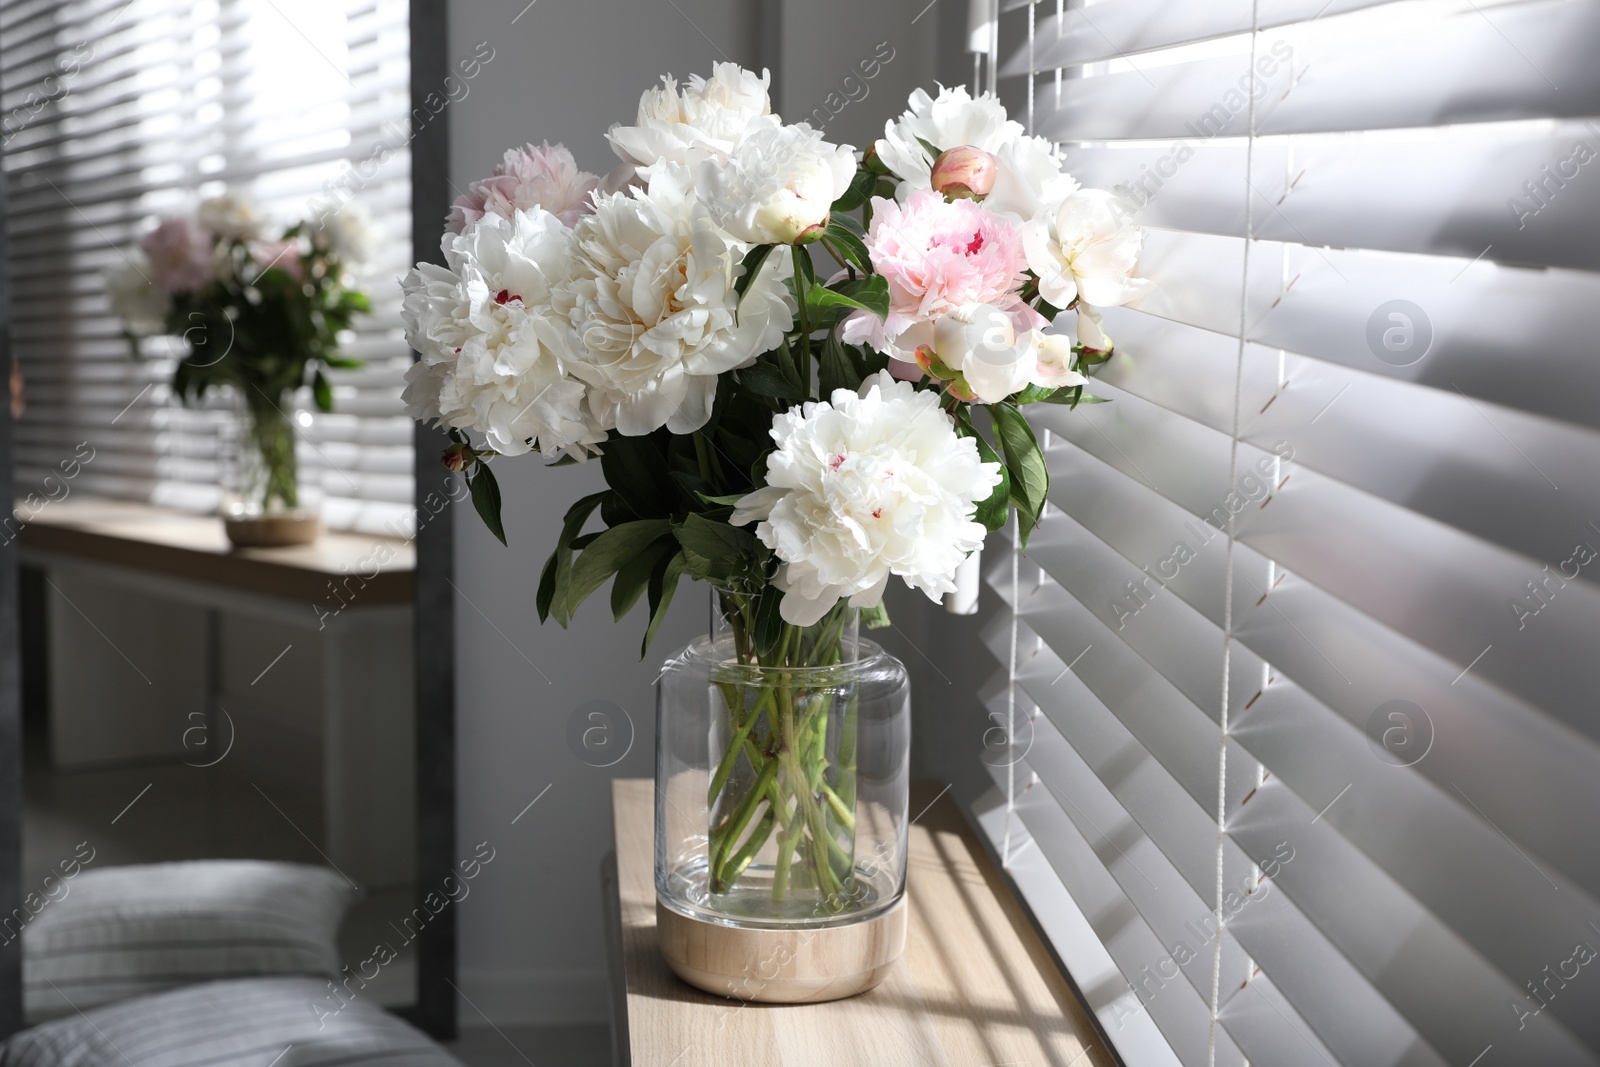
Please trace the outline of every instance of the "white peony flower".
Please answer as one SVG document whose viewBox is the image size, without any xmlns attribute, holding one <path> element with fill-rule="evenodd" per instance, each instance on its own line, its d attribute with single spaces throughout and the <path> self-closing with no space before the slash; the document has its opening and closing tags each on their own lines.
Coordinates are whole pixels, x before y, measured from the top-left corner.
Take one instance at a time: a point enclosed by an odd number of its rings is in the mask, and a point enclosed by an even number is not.
<svg viewBox="0 0 1600 1067">
<path fill-rule="evenodd" d="M 1076 298 L 1098 307 L 1123 305 L 1140 294 L 1149 283 L 1134 276 L 1142 243 L 1142 230 L 1132 223 L 1133 207 L 1128 202 L 1102 189 L 1080 189 L 1064 199 L 1054 212 L 1044 211 L 1023 226 L 1023 242 L 1029 268 L 1037 275 L 1040 294 L 1053 305 L 1064 309 Z"/>
<path fill-rule="evenodd" d="M 937 320 L 934 325 L 934 350 L 943 365 L 960 372 L 977 398 L 985 403 L 997 403 L 1023 388 L 1033 380 L 1036 370 L 1037 331 L 1028 331 L 1018 334 L 1009 315 L 993 305 L 979 304 L 959 308 Z"/>
<path fill-rule="evenodd" d="M 436 420 L 449 428 L 480 431 L 496 451 L 512 456 L 535 449 L 550 457 L 564 452 L 581 459 L 606 437 L 603 428 L 585 415 L 583 384 L 568 376 L 564 323 L 549 308 L 553 289 L 566 281 L 571 264 L 571 231 L 550 213 L 536 209 L 505 216 L 487 215 L 458 234 L 445 234 L 441 245 L 448 265 L 419 264 L 403 281 L 403 318 L 407 339 L 422 357 L 406 374 L 405 404 L 412 418 Z"/>
<path fill-rule="evenodd" d="M 613 125 L 607 135 L 616 153 L 623 161 L 644 168 L 662 160 L 692 166 L 708 158 L 727 159 L 747 135 L 760 128 L 777 126 L 780 120 L 772 113 L 768 90 L 770 75 L 764 70 L 759 76 L 730 62 L 715 63 L 711 79 L 693 75 L 681 90 L 672 75 L 663 76 L 663 86 L 642 93 L 635 126 Z"/>
<path fill-rule="evenodd" d="M 242 194 L 230 193 L 200 201 L 195 218 L 200 228 L 221 239 L 248 239 L 261 236 L 263 220 L 252 201 Z"/>
<path fill-rule="evenodd" d="M 748 246 L 717 226 L 694 197 L 689 168 L 660 162 L 646 172 L 649 187 L 597 198 L 595 211 L 575 226 L 572 282 L 558 293 L 558 307 L 566 318 L 573 355 L 572 373 L 591 385 L 590 407 L 603 423 L 629 435 L 642 435 L 664 426 L 674 433 L 688 433 L 706 424 L 720 374 L 750 364 L 761 353 L 776 347 L 793 322 L 794 304 L 783 282 L 790 270 L 786 257 L 771 257 L 740 301 L 733 287 Z"/>
<path fill-rule="evenodd" d="M 962 146 L 969 146 L 999 157 L 999 150 L 1025 136 L 1022 125 L 1007 118 L 1005 108 L 993 94 L 983 93 L 974 99 L 964 86 L 941 88 L 938 98 L 932 98 L 920 87 L 909 97 L 909 109 L 899 117 L 886 123 L 884 137 L 874 144 L 881 162 L 902 179 L 901 192 L 896 197 L 902 201 L 913 192 L 931 188 L 931 173 L 934 160 L 918 140 L 926 141 L 940 152 Z"/>
<path fill-rule="evenodd" d="M 146 336 L 162 333 L 165 329 L 166 318 L 171 306 L 171 295 L 151 280 L 152 271 L 148 262 L 140 252 L 134 252 L 128 262 L 107 270 L 105 276 L 107 293 L 112 312 L 122 319 L 128 332 L 136 336 Z"/>
<path fill-rule="evenodd" d="M 883 372 L 864 382 L 859 394 L 837 389 L 828 402 L 811 402 L 776 417 L 770 434 L 778 446 L 767 461 L 768 486 L 743 498 L 730 521 L 738 526 L 758 520 L 757 535 L 782 561 L 774 585 L 784 592 L 779 613 L 790 624 L 811 626 L 846 596 L 856 608 L 878 605 L 891 573 L 935 600 L 956 588 L 954 576 L 961 563 L 984 541 L 985 527 L 973 519 L 977 503 L 987 498 L 1001 479 L 999 464 L 982 462 L 972 439 L 959 437 L 933 391 L 919 391 Z"/>
<path fill-rule="evenodd" d="M 709 158 L 699 165 L 696 191 L 717 223 L 741 240 L 755 244 L 794 244 L 810 231 L 827 225 L 831 203 L 847 191 L 857 168 L 852 147 L 827 143 L 820 133 L 804 123 L 792 126 L 763 127 L 755 130 L 736 148 L 727 162 Z"/>
<path fill-rule="evenodd" d="M 352 202 L 339 206 L 322 208 L 313 218 L 312 239 L 325 247 L 346 266 L 354 267 L 364 263 L 370 258 L 375 244 L 375 233 L 370 215 L 358 204 Z"/>
<path fill-rule="evenodd" d="M 1032 219 L 1042 211 L 1056 211 L 1063 200 L 1079 189 L 1077 181 L 1062 170 L 1058 148 L 1042 137 L 1020 137 L 995 149 L 996 178 L 993 190 L 985 200 L 985 207 L 994 212 L 1013 215 L 1020 221 Z"/>
</svg>

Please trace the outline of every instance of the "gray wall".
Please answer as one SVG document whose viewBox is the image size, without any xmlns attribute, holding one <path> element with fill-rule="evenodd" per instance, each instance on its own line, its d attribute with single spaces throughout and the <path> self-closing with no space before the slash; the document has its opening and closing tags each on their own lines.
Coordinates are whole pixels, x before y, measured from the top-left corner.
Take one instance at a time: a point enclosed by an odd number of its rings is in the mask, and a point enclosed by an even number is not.
<svg viewBox="0 0 1600 1067">
<path fill-rule="evenodd" d="M 653 678 L 663 657 L 706 628 L 707 597 L 686 582 L 647 662 L 638 660 L 643 611 L 613 624 L 603 595 L 587 603 L 570 630 L 538 625 L 534 604 L 538 575 L 569 502 L 601 486 L 599 466 L 545 470 L 529 458 L 498 464 L 510 549 L 499 546 L 469 508 L 456 509 L 459 835 L 464 855 L 486 840 L 498 851 L 460 910 L 461 1024 L 599 1021 L 607 1010 L 597 867 L 610 845 L 609 779 L 653 773 Z M 663 73 L 707 73 L 718 58 L 775 68 L 777 105 L 791 122 L 828 108 L 830 138 L 861 146 L 876 135 L 915 85 L 961 76 L 959 55 L 940 63 L 936 44 L 966 18 L 964 0 L 941 0 L 923 13 L 927 0 L 771 0 L 758 6 L 750 0 L 534 0 L 457 0 L 449 6 L 451 58 L 468 57 L 483 40 L 496 50 L 451 112 L 451 181 L 459 188 L 488 173 L 506 147 L 526 140 L 563 141 L 586 169 L 603 173 L 615 163 L 602 134 L 611 122 L 632 120 L 639 94 Z M 977 644 L 975 620 L 953 620 L 919 597 L 901 597 L 890 644 L 912 668 L 917 694 L 919 768 L 940 778 L 969 772 L 984 725 L 971 693 L 995 666 Z M 615 766 L 600 769 L 569 742 L 569 722 L 598 701 L 609 702 L 621 745 L 632 721 L 632 748 Z M 894 55 L 865 80 L 858 66 L 882 45 Z"/>
</svg>

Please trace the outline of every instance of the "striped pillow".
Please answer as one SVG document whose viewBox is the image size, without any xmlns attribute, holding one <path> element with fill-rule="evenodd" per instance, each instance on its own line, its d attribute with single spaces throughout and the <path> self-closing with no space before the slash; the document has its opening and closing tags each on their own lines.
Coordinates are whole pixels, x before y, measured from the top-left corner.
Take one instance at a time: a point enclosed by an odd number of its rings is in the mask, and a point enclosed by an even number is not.
<svg viewBox="0 0 1600 1067">
<path fill-rule="evenodd" d="M 338 975 L 341 966 L 336 941 L 339 923 L 360 890 L 334 871 L 307 865 L 251 860 L 210 860 L 86 869 L 70 883 L 70 894 L 45 908 L 22 930 L 24 1013 L 29 1022 L 52 1018 L 114 1001 L 213 979 L 258 975 Z"/>
<path fill-rule="evenodd" d="M 218 981 L 108 1005 L 20 1032 L 0 1046 L 0 1067 L 328 1067 L 358 1065 L 385 1067 L 463 1067 L 458 1060 L 400 1019 L 358 998 L 334 1014 L 318 1008 L 327 998 L 327 978 L 275 977 Z"/>
</svg>

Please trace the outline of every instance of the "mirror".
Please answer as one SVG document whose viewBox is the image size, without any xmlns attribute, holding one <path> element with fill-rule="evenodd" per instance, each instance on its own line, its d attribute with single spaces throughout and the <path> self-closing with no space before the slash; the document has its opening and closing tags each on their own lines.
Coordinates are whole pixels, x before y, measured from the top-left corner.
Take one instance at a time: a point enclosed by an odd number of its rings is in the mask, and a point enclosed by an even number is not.
<svg viewBox="0 0 1600 1067">
<path fill-rule="evenodd" d="M 437 1038 L 455 1034 L 455 912 L 447 878 L 464 877 L 454 838 L 453 652 L 448 505 L 455 497 L 435 459 L 444 445 L 405 416 L 397 397 L 410 356 L 399 334 L 396 273 L 437 251 L 437 220 L 447 212 L 447 116 L 414 119 L 410 86 L 445 75 L 444 4 L 330 5 L 285 16 L 259 3 L 203 9 L 173 0 L 137 0 L 135 18 L 74 24 L 60 5 L 21 13 L 0 2 L 0 90 L 41 106 L 7 118 L 4 158 L 5 258 L 13 404 L 0 487 L 18 502 L 0 540 L 0 684 L 0 758 L 0 1033 L 124 996 L 227 974 L 306 973 L 306 964 L 283 946 L 250 956 L 259 927 L 218 928 L 210 964 L 189 957 L 160 980 L 151 961 L 130 963 L 125 944 L 81 943 L 49 967 L 21 964 L 27 941 L 115 898 L 194 908 L 250 903 L 331 943 L 326 1011 L 359 1002 L 403 1015 Z M 231 412 L 240 381 L 183 404 L 174 368 L 205 342 L 167 322 L 131 356 L 108 279 L 121 267 L 149 268 L 158 220 L 186 214 L 218 249 L 226 241 L 204 205 L 220 196 L 249 198 L 257 219 L 235 244 L 257 273 L 241 283 L 265 292 L 289 263 L 305 266 L 287 285 L 319 285 L 319 218 L 355 204 L 371 223 L 365 265 L 348 280 L 373 302 L 337 333 L 337 362 L 286 395 L 303 501 L 320 499 L 320 535 L 310 544 L 243 548 L 229 542 L 218 513 L 241 493 L 244 423 Z M 19 58 L 30 20 L 59 23 L 45 52 Z M 167 883 L 112 882 L 106 875 L 177 863 Z M 63 276 L 77 279 L 64 307 L 41 299 Z M 241 359 L 249 343 L 239 335 L 217 359 Z"/>
</svg>

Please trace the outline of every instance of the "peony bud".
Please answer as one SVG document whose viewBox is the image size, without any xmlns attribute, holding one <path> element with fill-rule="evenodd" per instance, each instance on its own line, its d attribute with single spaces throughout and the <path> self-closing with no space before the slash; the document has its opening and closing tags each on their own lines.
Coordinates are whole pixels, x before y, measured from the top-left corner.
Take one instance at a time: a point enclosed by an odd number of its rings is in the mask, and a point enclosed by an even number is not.
<svg viewBox="0 0 1600 1067">
<path fill-rule="evenodd" d="M 866 148 L 860 165 L 872 174 L 880 176 L 887 176 L 891 173 L 889 169 L 880 159 L 875 143 Z"/>
<path fill-rule="evenodd" d="M 940 380 L 947 380 L 957 377 L 958 373 L 945 365 L 939 358 L 932 345 L 923 344 L 917 347 L 915 351 L 915 362 L 925 374 Z"/>
<path fill-rule="evenodd" d="M 942 194 L 949 200 L 964 198 L 981 199 L 988 195 L 993 188 L 996 180 L 997 166 L 995 158 L 987 152 L 972 146 L 962 146 L 943 151 L 933 165 L 930 180 L 932 189 Z"/>
<path fill-rule="evenodd" d="M 467 446 L 459 444 L 453 444 L 442 454 L 442 462 L 447 469 L 453 472 L 462 472 L 469 464 L 471 451 Z"/>
<path fill-rule="evenodd" d="M 1047 388 L 1060 388 L 1087 384 L 1087 379 L 1080 373 L 1072 369 L 1073 345 L 1070 338 L 1055 334 L 1045 334 L 1035 332 L 1036 367 L 1032 383 Z"/>
<path fill-rule="evenodd" d="M 823 235 L 829 215 L 828 205 L 817 202 L 805 202 L 790 194 L 781 194 L 768 202 L 760 205 L 753 211 L 753 226 L 748 236 L 762 239 L 762 243 L 785 244 L 804 244 L 820 239 Z"/>
</svg>

